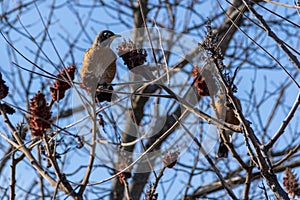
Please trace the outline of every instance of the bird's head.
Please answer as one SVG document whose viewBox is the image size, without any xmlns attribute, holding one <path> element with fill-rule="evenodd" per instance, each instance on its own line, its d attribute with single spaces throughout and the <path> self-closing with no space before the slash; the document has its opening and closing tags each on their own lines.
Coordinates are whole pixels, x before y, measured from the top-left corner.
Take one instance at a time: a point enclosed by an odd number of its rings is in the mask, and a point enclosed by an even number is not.
<svg viewBox="0 0 300 200">
<path fill-rule="evenodd" d="M 120 37 L 121 37 L 121 35 L 115 34 L 111 31 L 107 30 L 103 30 L 105 31 L 101 31 L 96 37 L 94 43 L 94 45 L 104 47 L 110 46 L 111 43 L 115 38 Z"/>
</svg>

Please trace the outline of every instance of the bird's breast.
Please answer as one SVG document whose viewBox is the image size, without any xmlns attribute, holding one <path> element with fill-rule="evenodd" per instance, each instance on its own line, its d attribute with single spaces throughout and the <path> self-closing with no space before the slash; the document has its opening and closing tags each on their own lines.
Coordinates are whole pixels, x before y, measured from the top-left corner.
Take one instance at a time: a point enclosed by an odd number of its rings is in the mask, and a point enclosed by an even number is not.
<svg viewBox="0 0 300 200">
<path fill-rule="evenodd" d="M 98 47 L 94 48 L 92 47 L 86 51 L 81 72 L 81 76 L 84 77 L 87 73 L 92 75 L 99 79 L 99 83 L 104 82 L 110 83 L 113 79 L 115 75 L 116 71 L 116 56 L 114 52 L 108 47 Z"/>
</svg>

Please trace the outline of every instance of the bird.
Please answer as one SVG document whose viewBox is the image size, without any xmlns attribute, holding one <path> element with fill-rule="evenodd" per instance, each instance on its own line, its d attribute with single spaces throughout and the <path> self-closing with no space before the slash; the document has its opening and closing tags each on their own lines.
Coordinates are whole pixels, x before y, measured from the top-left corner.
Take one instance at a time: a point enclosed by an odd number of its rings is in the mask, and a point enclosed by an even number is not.
<svg viewBox="0 0 300 200">
<path fill-rule="evenodd" d="M 239 119 L 236 116 L 232 104 L 228 103 L 227 98 L 225 94 L 219 94 L 218 99 L 215 103 L 216 113 L 216 114 L 218 118 L 223 120 L 227 123 L 235 125 L 239 125 L 240 123 Z M 226 141 L 223 139 L 220 132 L 220 142 L 218 150 L 217 155 L 220 158 L 227 158 L 229 150 L 225 144 L 225 142 L 227 142 L 231 145 L 231 139 L 232 131 L 219 128 L 219 131 L 223 133 L 223 134 L 226 139 Z M 234 96 L 236 100 L 237 104 L 237 108 L 238 110 L 242 110 L 241 104 L 239 99 L 238 98 Z"/>
<path fill-rule="evenodd" d="M 84 55 L 82 67 L 80 73 L 82 80 L 82 86 L 90 92 L 95 96 L 96 101 L 100 102 L 107 101 L 111 101 L 112 92 L 102 91 L 104 90 L 113 90 L 113 88 L 110 84 L 114 78 L 116 73 L 116 61 L 117 57 L 113 50 L 109 47 L 114 39 L 122 36 L 117 34 L 116 34 L 109 30 L 103 30 L 96 36 L 91 47 L 87 49 Z"/>
</svg>

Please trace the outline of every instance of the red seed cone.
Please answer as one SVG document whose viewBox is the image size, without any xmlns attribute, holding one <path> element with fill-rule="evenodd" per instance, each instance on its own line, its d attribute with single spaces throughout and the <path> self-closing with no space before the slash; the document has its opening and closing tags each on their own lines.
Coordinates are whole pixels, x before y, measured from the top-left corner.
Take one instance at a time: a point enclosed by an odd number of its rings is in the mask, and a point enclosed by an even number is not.
<svg viewBox="0 0 300 200">
<path fill-rule="evenodd" d="M 51 127 L 51 122 L 50 117 L 51 119 L 51 114 L 50 109 L 45 99 L 45 95 L 39 91 L 31 100 L 30 103 L 30 112 L 29 110 L 30 116 L 30 127 L 33 136 L 42 136 L 46 129 L 50 129 Z"/>
<path fill-rule="evenodd" d="M 2 75 L 0 72 L 0 100 L 6 97 L 8 94 L 9 89 L 5 83 L 4 79 L 3 81 L 2 79 Z"/>
<path fill-rule="evenodd" d="M 50 87 L 50 89 L 52 96 L 52 101 L 58 101 L 64 98 L 65 94 L 65 93 L 71 86 L 70 80 L 71 81 L 75 80 L 74 79 L 74 75 L 76 68 L 74 64 L 66 69 L 63 69 L 60 74 L 58 74 L 53 87 Z"/>
<path fill-rule="evenodd" d="M 292 169 L 287 168 L 285 171 L 285 175 L 283 179 L 283 184 L 288 194 L 295 196 L 295 195 L 300 196 L 300 190 L 298 182 L 298 178 L 296 176 L 291 170 Z"/>
<path fill-rule="evenodd" d="M 124 40 L 117 48 L 118 52 L 118 54 L 123 60 L 125 65 L 127 65 L 130 70 L 145 63 L 146 61 L 147 53 L 145 49 L 141 49 L 137 48 L 133 41 L 128 41 Z"/>
<path fill-rule="evenodd" d="M 1 109 L 7 114 L 11 115 L 15 113 L 15 111 L 9 104 L 5 103 L 1 104 L 0 105 Z M 1 112 L 0 114 L 1 116 Z"/>
<path fill-rule="evenodd" d="M 119 180 L 122 185 L 123 183 L 123 179 L 127 179 L 131 177 L 131 173 L 126 171 L 124 173 L 123 171 L 120 175 L 119 173 Z M 128 162 L 126 158 L 124 158 L 119 165 L 119 169 L 116 171 L 119 172 L 121 171 L 128 166 Z"/>
<path fill-rule="evenodd" d="M 198 67 L 194 67 L 192 71 L 193 76 L 196 80 L 195 79 L 194 86 L 196 87 L 198 95 L 201 96 L 209 96 L 209 90 L 207 85 L 205 81 L 205 78 L 201 75 L 200 74 L 199 69 Z"/>
</svg>

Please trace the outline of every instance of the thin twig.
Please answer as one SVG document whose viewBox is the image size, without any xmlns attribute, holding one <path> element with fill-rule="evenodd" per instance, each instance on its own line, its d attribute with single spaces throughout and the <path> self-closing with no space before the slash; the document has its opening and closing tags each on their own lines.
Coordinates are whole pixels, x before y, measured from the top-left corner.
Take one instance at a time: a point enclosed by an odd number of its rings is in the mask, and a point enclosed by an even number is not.
<svg viewBox="0 0 300 200">
<path fill-rule="evenodd" d="M 13 145 L 16 145 L 16 148 L 21 150 L 23 152 L 30 162 L 32 167 L 36 169 L 38 173 L 42 175 L 52 186 L 56 186 L 56 182 L 38 163 L 26 146 L 24 146 L 23 142 L 15 128 L 12 124 L 7 116 L 7 114 L 2 110 L 1 109 L 1 113 L 4 119 L 4 121 L 10 129 L 12 132 L 12 134 L 15 139 L 17 143 L 11 141 L 12 146 Z M 67 194 L 69 194 L 74 197 L 75 195 L 74 191 L 69 187 L 64 184 L 60 184 L 59 186 L 60 190 L 66 193 Z"/>
<path fill-rule="evenodd" d="M 80 189 L 78 193 L 79 196 L 83 196 L 82 195 L 86 188 L 88 184 L 89 180 L 92 170 L 94 162 L 96 146 L 96 138 L 98 130 L 96 122 L 96 117 L 95 100 L 96 99 L 92 98 L 92 112 L 90 116 L 91 117 L 92 127 L 92 138 L 90 150 L 90 154 L 88 166 L 84 177 L 81 183 L 81 185 Z"/>
<path fill-rule="evenodd" d="M 162 51 L 162 53 L 164 60 L 166 72 L 168 87 L 170 84 L 170 82 L 169 69 L 167 61 L 165 54 L 164 48 L 163 47 L 161 34 L 159 29 L 156 24 L 155 22 L 155 27 L 158 33 L 158 35 L 160 47 Z"/>
<path fill-rule="evenodd" d="M 262 0 L 264 1 L 275 5 L 284 7 L 289 8 L 300 9 L 300 6 L 295 5 L 295 6 L 287 4 L 282 3 L 269 0 Z"/>
<path fill-rule="evenodd" d="M 272 30 L 261 15 L 256 12 L 251 5 L 250 5 L 244 0 L 242 0 L 245 5 L 248 9 L 259 22 L 261 23 L 269 37 L 271 37 L 277 44 L 285 53 L 293 64 L 299 69 L 300 69 L 300 63 L 296 56 L 292 54 L 292 52 L 285 46 L 283 42 Z M 284 71 L 288 74 L 289 74 L 285 68 L 283 68 Z M 296 85 L 300 88 L 300 86 L 299 86 L 296 81 Z"/>
<path fill-rule="evenodd" d="M 50 42 L 55 52 L 59 59 L 61 64 L 63 67 L 64 69 L 65 67 L 64 63 L 53 41 L 51 36 L 50 35 L 48 31 L 48 29 L 45 23 L 41 14 L 40 10 L 37 5 L 36 2 L 34 4 L 37 11 L 40 19 L 45 29 L 45 33 L 46 32 Z M 55 2 L 55 0 L 54 0 L 52 5 L 51 6 L 51 10 L 54 10 Z"/>
<path fill-rule="evenodd" d="M 15 200 L 16 195 L 15 191 L 16 181 L 16 165 L 17 163 L 15 161 L 15 154 L 14 152 L 11 156 L 11 163 L 10 168 L 11 166 L 10 183 L 10 198 L 8 199 L 12 200 Z"/>
<path fill-rule="evenodd" d="M 213 169 L 216 174 L 221 182 L 222 185 L 228 193 L 232 199 L 238 199 L 232 190 L 230 185 L 226 182 L 221 173 L 214 163 L 205 150 L 206 149 L 203 149 L 201 144 L 195 136 L 194 138 L 194 136 L 184 124 L 180 123 L 180 122 L 178 118 L 177 121 L 179 121 L 179 123 L 183 128 L 187 134 L 191 137 L 198 147 L 200 152 L 202 153 L 210 165 Z M 174 116 L 175 118 L 177 117 L 175 116 Z"/>
<path fill-rule="evenodd" d="M 166 166 L 162 166 L 164 167 L 160 170 L 160 172 L 156 178 L 154 183 L 151 187 L 151 190 L 149 196 L 147 196 L 147 199 L 151 200 L 155 194 L 157 186 L 158 186 L 158 184 L 162 177 L 166 168 Z"/>
<path fill-rule="evenodd" d="M 125 177 L 126 176 L 122 176 L 122 180 L 124 185 L 125 190 L 126 200 L 132 200 L 132 198 L 130 196 L 128 183 Z"/>
<path fill-rule="evenodd" d="M 283 135 L 286 128 L 292 119 L 293 119 L 294 115 L 295 114 L 300 103 L 300 90 L 299 88 L 297 97 L 291 109 L 286 117 L 283 121 L 281 125 L 278 130 L 270 141 L 265 145 L 265 149 L 268 151 L 281 136 L 282 135 Z"/>
<path fill-rule="evenodd" d="M 244 191 L 243 200 L 248 200 L 249 198 L 249 194 L 252 178 L 252 171 L 253 167 L 249 167 L 249 169 L 247 171 L 245 182 L 244 187 Z"/>
<path fill-rule="evenodd" d="M 154 50 L 153 44 L 152 41 L 150 34 L 150 32 L 147 25 L 145 17 L 141 3 L 141 1 L 139 0 L 137 0 L 139 5 L 139 10 L 140 8 L 141 15 L 144 25 L 144 26 L 146 29 L 147 34 L 151 49 L 151 50 L 155 64 L 157 65 L 158 63 Z"/>
<path fill-rule="evenodd" d="M 188 197 L 192 197 L 192 199 L 204 197 L 207 197 L 207 195 L 212 194 L 219 191 L 223 190 L 224 187 L 222 185 L 220 181 L 216 181 L 211 183 L 202 185 L 197 187 L 192 194 L 186 196 Z M 231 187 L 234 188 L 235 188 L 241 185 L 239 184 L 244 184 L 246 180 L 246 177 L 244 176 L 237 175 L 235 176 L 231 176 L 224 180 L 227 182 L 231 183 Z M 292 168 L 299 167 L 300 165 L 300 160 L 296 160 L 298 161 L 292 162 L 286 165 L 282 165 L 275 168 L 274 169 L 275 172 L 282 172 L 288 168 Z M 252 173 L 251 181 L 261 179 L 261 173 L 259 172 L 256 172 Z M 186 198 L 189 199 L 191 198 Z"/>
<path fill-rule="evenodd" d="M 167 130 L 158 138 L 156 140 L 151 146 L 147 149 L 135 160 L 126 167 L 117 173 L 107 178 L 97 182 L 87 184 L 87 186 L 91 186 L 98 185 L 113 179 L 119 176 L 120 174 L 125 172 L 132 168 L 135 164 L 139 162 L 143 157 L 151 151 L 159 144 L 164 140 L 166 136 L 168 136 L 174 129 L 178 124 L 177 120 L 171 127 Z M 187 110 L 185 110 L 180 117 L 179 120 L 185 117 L 187 113 Z M 81 185 L 81 183 L 79 183 L 71 182 L 74 184 Z"/>
<path fill-rule="evenodd" d="M 281 159 L 272 165 L 275 167 L 279 166 L 287 160 L 297 152 L 300 148 L 300 144 L 297 145 L 292 149 Z"/>
</svg>

